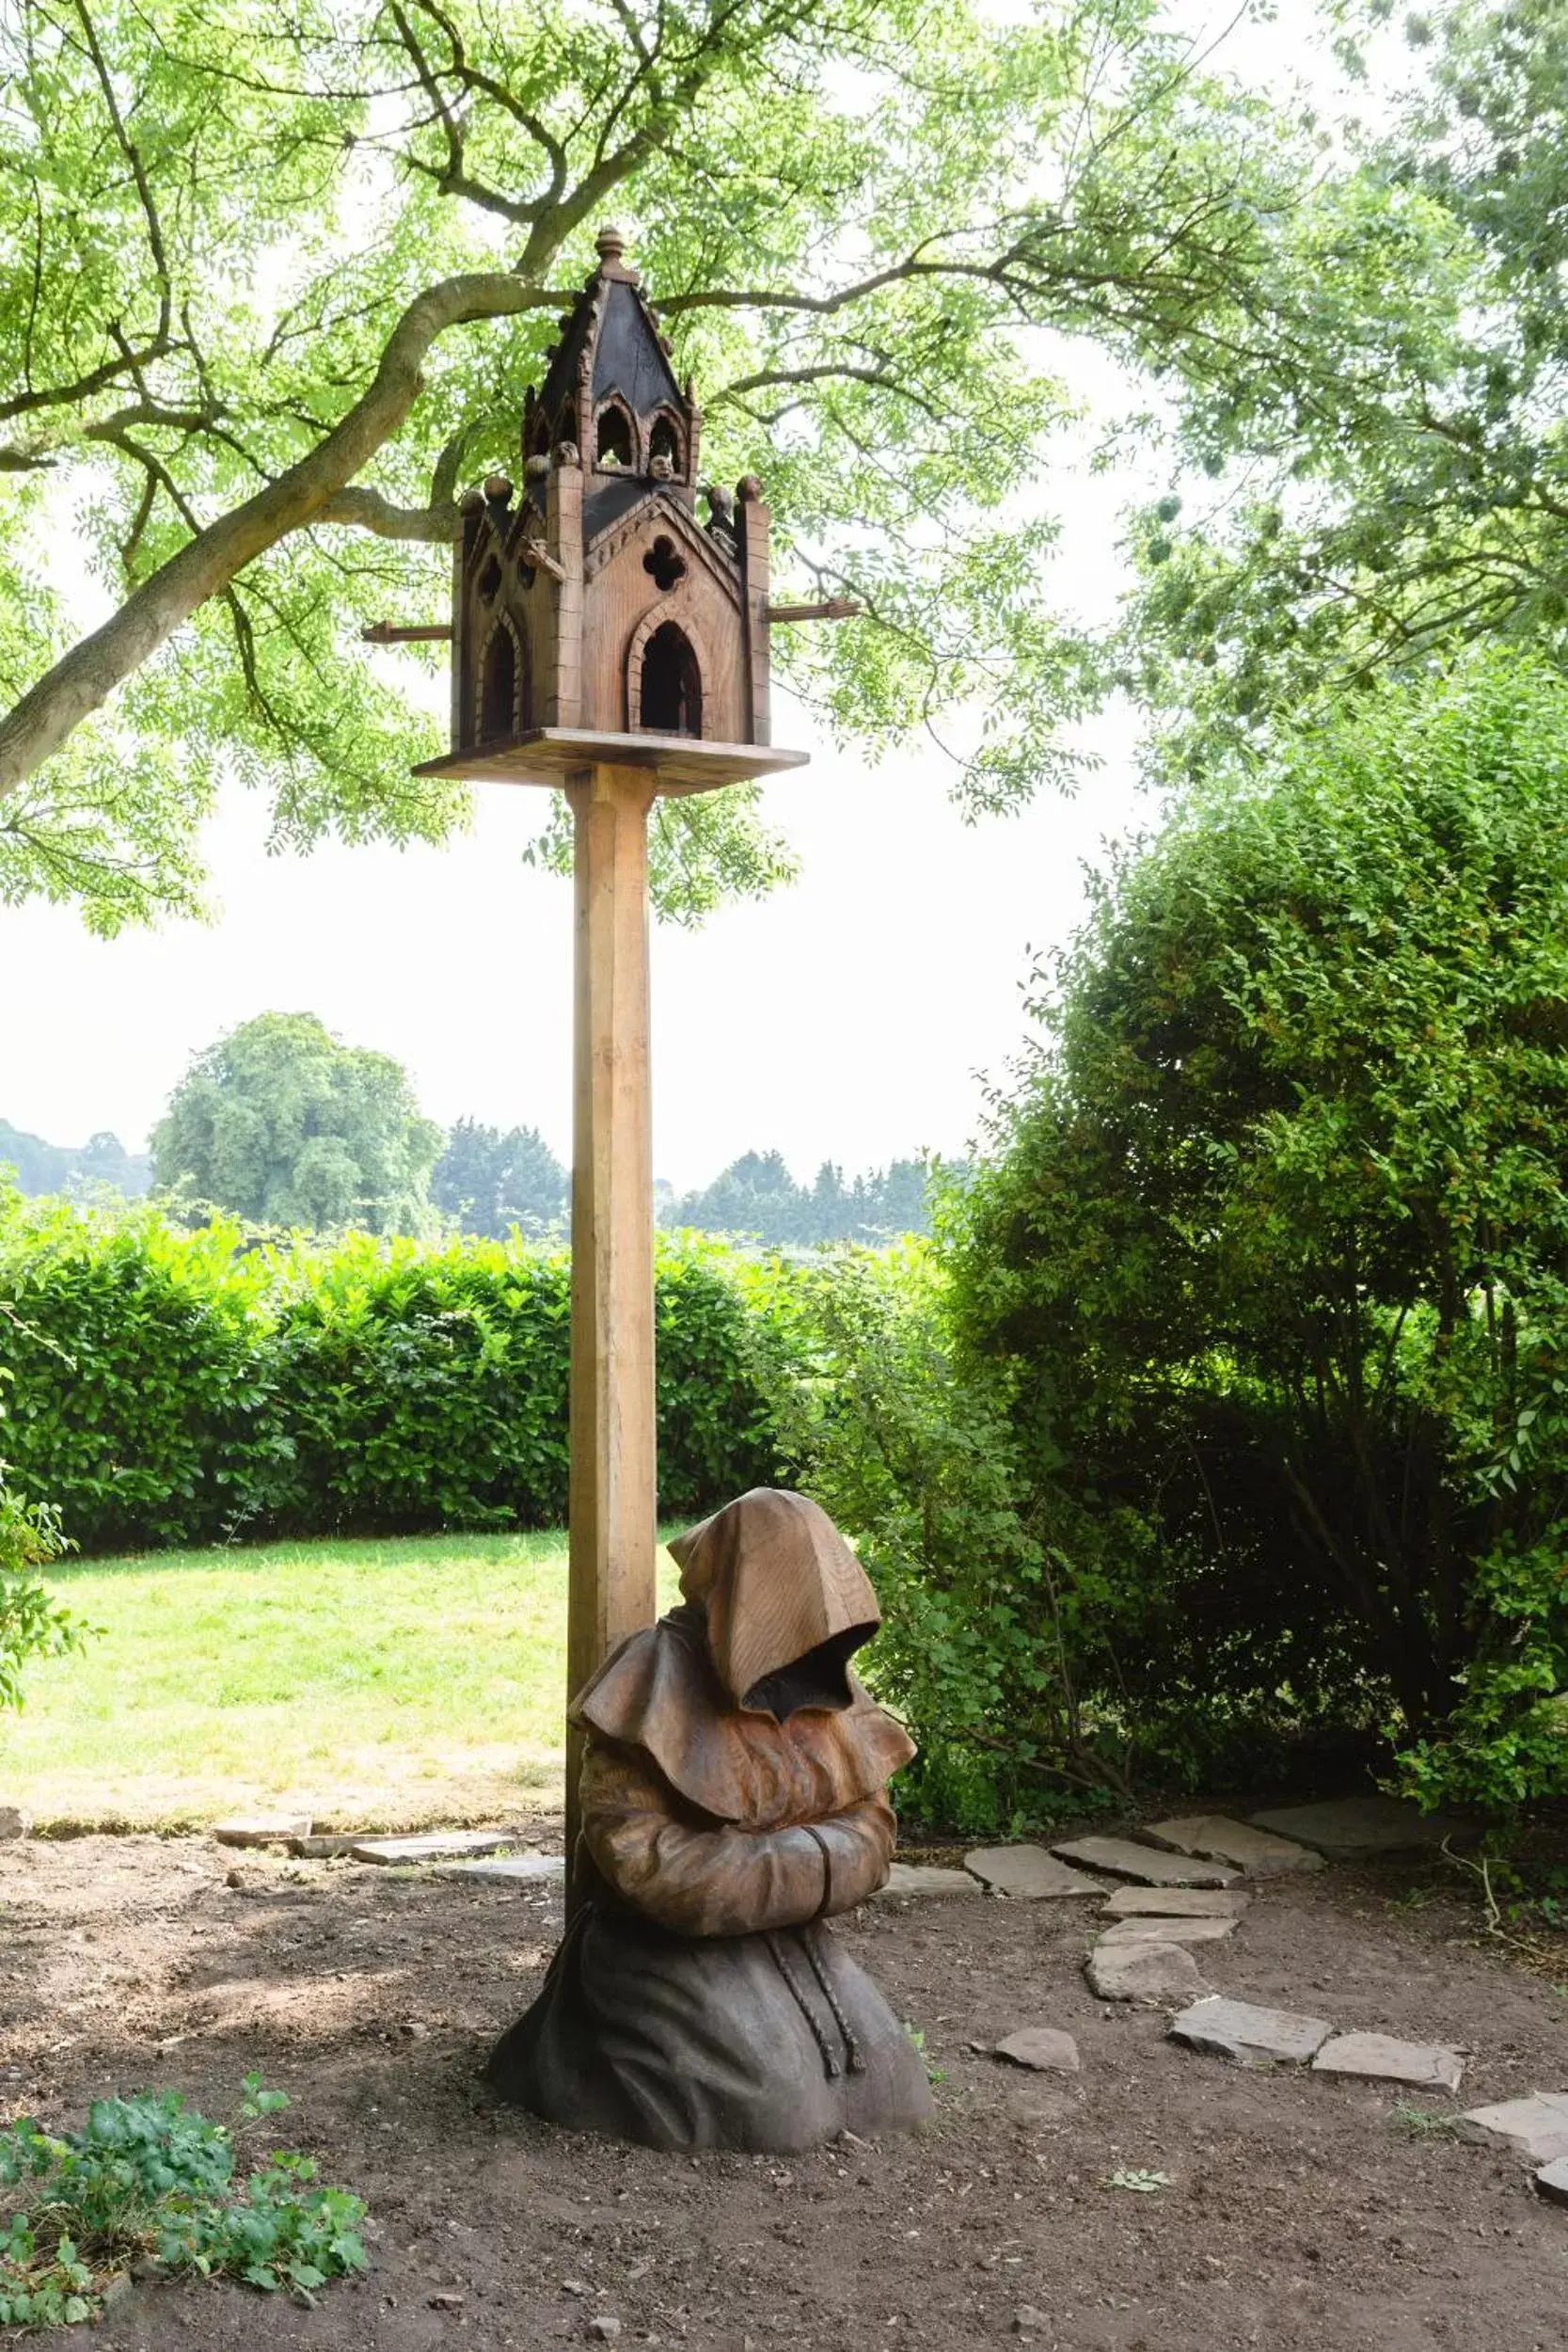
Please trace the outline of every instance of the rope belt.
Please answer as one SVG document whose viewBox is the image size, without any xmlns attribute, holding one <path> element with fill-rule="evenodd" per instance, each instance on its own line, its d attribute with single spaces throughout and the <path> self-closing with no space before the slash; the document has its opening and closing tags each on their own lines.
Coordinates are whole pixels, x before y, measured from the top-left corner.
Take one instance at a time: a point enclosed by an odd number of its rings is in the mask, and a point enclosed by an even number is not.
<svg viewBox="0 0 1568 2352">
<path fill-rule="evenodd" d="M 765 1942 L 784 1981 L 808 2025 L 818 2048 L 828 2079 L 838 2079 L 845 2070 L 835 2048 L 776 1931 L 765 1931 Z M 819 1947 L 819 1930 L 814 1925 L 797 1931 L 813 1974 L 842 2037 L 849 2073 L 858 2074 L 865 2070 L 858 2041 L 832 1985 Z"/>
</svg>

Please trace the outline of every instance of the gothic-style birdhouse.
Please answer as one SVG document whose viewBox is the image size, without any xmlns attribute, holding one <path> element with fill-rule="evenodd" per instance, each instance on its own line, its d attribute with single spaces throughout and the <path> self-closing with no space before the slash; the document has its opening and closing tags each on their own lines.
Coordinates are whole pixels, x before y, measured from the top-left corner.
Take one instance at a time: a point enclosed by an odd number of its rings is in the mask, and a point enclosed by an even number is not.
<svg viewBox="0 0 1568 2352">
<path fill-rule="evenodd" d="M 562 327 L 541 390 L 529 392 L 522 424 L 521 487 L 496 474 L 464 500 L 454 566 L 451 766 L 555 729 L 675 739 L 735 746 L 768 744 L 768 516 L 755 478 L 743 479 L 736 493 L 705 491 L 705 518 L 697 510 L 701 417 L 690 386 L 677 383 L 658 325 L 613 229 L 598 237 L 599 266 Z"/>
</svg>

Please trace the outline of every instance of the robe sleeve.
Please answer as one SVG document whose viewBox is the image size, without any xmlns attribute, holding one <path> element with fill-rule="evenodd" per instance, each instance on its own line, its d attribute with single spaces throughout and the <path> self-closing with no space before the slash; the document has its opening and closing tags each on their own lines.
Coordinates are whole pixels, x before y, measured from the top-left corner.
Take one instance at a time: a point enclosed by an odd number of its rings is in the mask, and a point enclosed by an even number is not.
<svg viewBox="0 0 1568 2352">
<path fill-rule="evenodd" d="M 580 1795 L 583 1837 L 598 1872 L 625 1900 L 670 1931 L 695 1937 L 736 1935 L 793 1926 L 850 1908 L 885 1881 L 894 1840 L 894 1817 L 884 1799 L 875 1797 L 816 1824 L 753 1832 L 729 1824 L 693 1821 L 652 1766 L 628 1750 L 614 1750 L 591 1739 L 581 1772 Z"/>
</svg>

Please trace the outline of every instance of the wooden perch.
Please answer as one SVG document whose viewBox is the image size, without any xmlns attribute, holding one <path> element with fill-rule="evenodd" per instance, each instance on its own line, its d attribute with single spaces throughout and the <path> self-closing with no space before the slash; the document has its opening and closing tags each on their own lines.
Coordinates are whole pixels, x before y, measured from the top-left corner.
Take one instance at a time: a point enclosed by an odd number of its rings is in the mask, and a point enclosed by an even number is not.
<svg viewBox="0 0 1568 2352">
<path fill-rule="evenodd" d="M 453 633 L 451 624 L 401 626 L 379 621 L 361 629 L 361 641 L 375 644 L 450 641 Z"/>
<path fill-rule="evenodd" d="M 538 538 L 530 538 L 523 541 L 521 550 L 526 562 L 532 566 L 545 570 L 559 582 L 566 579 L 565 569 Z"/>
<path fill-rule="evenodd" d="M 765 607 L 765 618 L 770 623 L 785 623 L 823 619 L 835 621 L 863 614 L 864 607 L 852 598 L 836 596 L 819 602 L 789 605 L 771 604 Z"/>
</svg>

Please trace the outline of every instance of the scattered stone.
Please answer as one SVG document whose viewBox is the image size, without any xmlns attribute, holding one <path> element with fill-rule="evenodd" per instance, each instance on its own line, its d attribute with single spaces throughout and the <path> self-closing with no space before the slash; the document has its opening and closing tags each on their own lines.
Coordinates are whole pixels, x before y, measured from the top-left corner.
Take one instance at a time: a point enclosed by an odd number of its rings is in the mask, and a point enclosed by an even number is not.
<svg viewBox="0 0 1568 2352">
<path fill-rule="evenodd" d="M 1118 1919 L 1098 1938 L 1100 1947 L 1163 1942 L 1189 1947 L 1226 1940 L 1234 1932 L 1240 1922 L 1234 1915 L 1227 1917 L 1163 1917 Z"/>
<path fill-rule="evenodd" d="M 965 1870 L 895 1862 L 892 1864 L 887 1881 L 878 1892 L 881 1898 L 977 1896 L 982 1892 L 979 1883 Z"/>
<path fill-rule="evenodd" d="M 430 2028 L 427 2023 L 418 2020 L 404 2021 L 402 2030 L 410 2039 L 421 2039 L 429 2037 Z"/>
<path fill-rule="evenodd" d="M 235 1847 L 261 1847 L 277 1843 L 290 1844 L 296 1839 L 309 1837 L 312 1825 L 310 1816 L 286 1815 L 236 1817 L 214 1825 L 213 1835 L 219 1843 Z"/>
<path fill-rule="evenodd" d="M 342 1858 L 351 1855 L 355 1848 L 362 1839 L 361 1833 L 305 1835 L 289 1839 L 290 1851 L 296 1858 L 319 1860 Z"/>
<path fill-rule="evenodd" d="M 1039 1845 L 1024 1844 L 976 1850 L 965 1855 L 963 1867 L 997 1894 L 1018 1899 L 1037 1899 L 1107 1894 L 1107 1883 L 1074 1869 Z"/>
<path fill-rule="evenodd" d="M 1136 2002 L 1158 2006 L 1190 2001 L 1207 1989 L 1190 1952 L 1174 1944 L 1139 1942 L 1118 1945 L 1101 1943 L 1090 1953 L 1085 1966 L 1090 1990 L 1101 1999 Z"/>
<path fill-rule="evenodd" d="M 9 1805 L 0 1805 L 0 1843 L 12 1841 L 25 1837 L 29 1832 L 30 1825 L 28 1818 L 20 1808 Z"/>
<path fill-rule="evenodd" d="M 1465 2068 L 1460 2053 L 1447 2046 L 1415 2044 L 1376 2033 L 1354 2032 L 1335 2036 L 1320 2047 L 1313 2059 L 1313 2070 L 1370 2080 L 1383 2080 L 1427 2090 L 1457 2090 Z"/>
<path fill-rule="evenodd" d="M 994 2044 L 994 2054 L 1031 2070 L 1074 2074 L 1080 2071 L 1080 2058 L 1075 2040 L 1063 2030 L 1045 2026 L 1021 2028 Z"/>
<path fill-rule="evenodd" d="M 1568 2156 L 1568 2093 L 1536 2093 L 1531 2096 L 1467 2111 L 1456 2120 L 1463 2136 L 1491 2144 L 1502 2144 L 1537 2166 L 1547 2166 Z"/>
<path fill-rule="evenodd" d="M 466 2299 L 462 2294 L 451 2292 L 438 2292 L 431 2295 L 428 2298 L 428 2307 L 434 2310 L 463 2310 Z"/>
<path fill-rule="evenodd" d="M 127 2272 L 119 2272 L 111 2276 L 99 2290 L 103 2308 L 105 2312 L 121 2304 L 134 2294 L 133 2281 Z"/>
<path fill-rule="evenodd" d="M 1023 2334 L 1045 2330 L 1051 2324 L 1047 2314 L 1036 2307 L 1026 2305 L 1017 2309 L 1012 2323 L 1013 2333 Z"/>
<path fill-rule="evenodd" d="M 354 1859 L 363 1862 L 391 1866 L 491 1854 L 518 1843 L 515 1833 L 503 1830 L 483 1831 L 442 1832 L 417 1835 L 361 1838 L 349 1849 Z"/>
<path fill-rule="evenodd" d="M 1370 1855 L 1435 1848 L 1457 1828 L 1451 1817 L 1423 1813 L 1413 1804 L 1379 1794 L 1273 1810 L 1250 1817 L 1252 1825 L 1313 1848 L 1332 1861 L 1354 1861 Z"/>
<path fill-rule="evenodd" d="M 609 2315 L 599 2315 L 591 2319 L 588 2324 L 588 2331 L 591 2336 L 601 2341 L 613 2341 L 619 2337 L 622 2331 L 622 2323 L 619 2318 Z"/>
<path fill-rule="evenodd" d="M 537 1883 L 564 1881 L 565 1862 L 562 1856 L 529 1854 L 518 1856 L 504 1856 L 438 1865 L 434 1872 L 437 1878 L 463 1878 Z"/>
<path fill-rule="evenodd" d="M 1334 2031 L 1328 2021 L 1211 1994 L 1176 2016 L 1169 2028 L 1170 2036 L 1195 2049 L 1222 2057 L 1247 2068 L 1279 2063 L 1302 2063 L 1311 2058 Z"/>
<path fill-rule="evenodd" d="M 1250 1878 L 1262 1879 L 1298 1870 L 1319 1870 L 1324 1866 L 1322 1854 L 1295 1840 L 1217 1815 L 1177 1818 L 1142 1827 L 1140 1834 L 1156 1845 L 1183 1853 L 1235 1865 Z"/>
<path fill-rule="evenodd" d="M 1557 2202 L 1568 2203 L 1568 2158 L 1558 2158 L 1540 2167 L 1535 2175 L 1535 2185 L 1539 2193 Z"/>
<path fill-rule="evenodd" d="M 1251 1896 L 1238 1889 L 1149 1888 L 1129 1885 L 1116 1888 L 1105 1902 L 1101 1915 L 1118 1919 L 1136 1917 L 1240 1917 L 1251 1902 Z"/>
<path fill-rule="evenodd" d="M 1063 1858 L 1151 1885 L 1225 1888 L 1243 1875 L 1238 1869 L 1221 1863 L 1196 1860 L 1136 1844 L 1133 1840 L 1100 1836 L 1089 1836 L 1054 1844 L 1052 1851 Z"/>
</svg>

